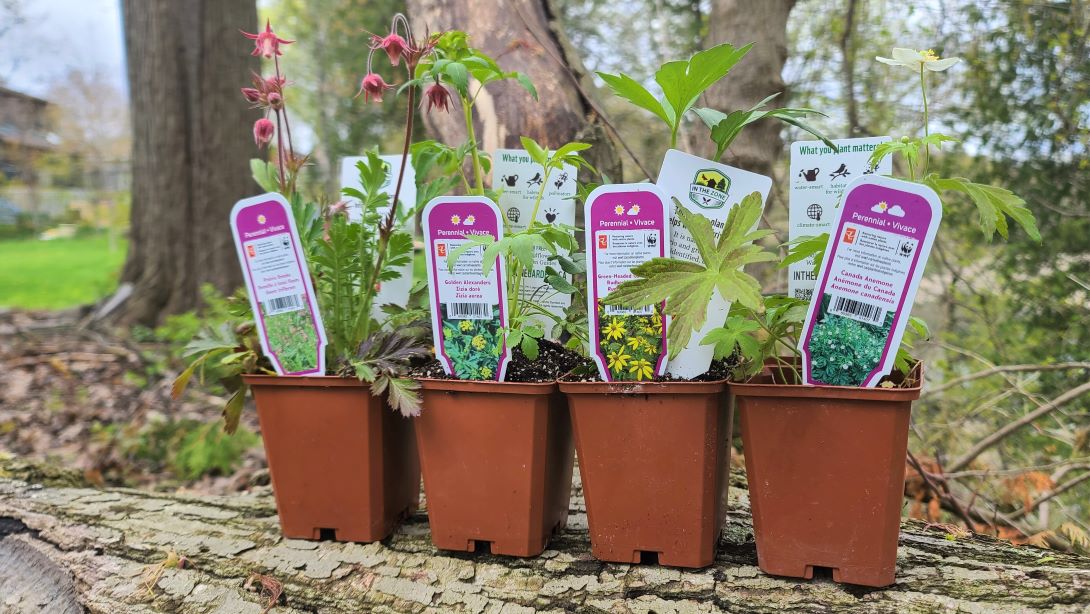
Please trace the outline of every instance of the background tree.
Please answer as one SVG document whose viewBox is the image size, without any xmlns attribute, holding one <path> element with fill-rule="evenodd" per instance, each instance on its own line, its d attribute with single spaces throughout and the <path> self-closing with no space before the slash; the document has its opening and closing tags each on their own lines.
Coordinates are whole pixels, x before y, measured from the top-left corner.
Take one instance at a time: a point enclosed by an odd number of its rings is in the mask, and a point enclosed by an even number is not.
<svg viewBox="0 0 1090 614">
<path fill-rule="evenodd" d="M 133 290 L 117 313 L 120 322 L 154 324 L 164 316 L 198 307 L 201 284 L 211 283 L 224 292 L 233 291 L 242 281 L 227 226 L 228 213 L 236 200 L 255 191 L 248 164 L 253 148 L 249 127 L 258 116 L 242 102 L 238 87 L 249 84 L 249 71 L 258 68 L 247 41 L 239 35 L 238 27 L 254 28 L 258 25 L 254 0 L 123 0 L 122 5 L 128 68 L 133 140 L 132 163 L 132 211 L 129 254 L 120 279 Z"/>
</svg>

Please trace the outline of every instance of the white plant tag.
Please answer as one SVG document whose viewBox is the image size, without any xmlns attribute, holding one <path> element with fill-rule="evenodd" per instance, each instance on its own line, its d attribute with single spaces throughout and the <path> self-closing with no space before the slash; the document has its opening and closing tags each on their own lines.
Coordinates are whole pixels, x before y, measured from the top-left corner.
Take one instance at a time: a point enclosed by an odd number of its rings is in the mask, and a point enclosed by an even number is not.
<svg viewBox="0 0 1090 614">
<path fill-rule="evenodd" d="M 621 283 L 636 278 L 631 269 L 654 258 L 670 256 L 669 211 L 665 195 L 653 183 L 602 185 L 591 193 L 584 205 L 586 232 L 588 319 L 591 354 L 604 381 L 645 381 L 664 373 L 666 367 L 668 322 L 664 315 L 665 303 L 632 309 L 621 306 L 603 305 L 603 299 Z"/>
<path fill-rule="evenodd" d="M 763 204 L 767 199 L 772 183 L 770 178 L 671 149 L 667 152 L 656 184 L 668 198 L 671 215 L 671 236 L 670 249 L 672 257 L 698 263 L 702 262 L 691 234 L 682 224 L 673 201 L 674 197 L 687 209 L 710 220 L 717 241 L 730 211 L 746 196 L 754 192 L 760 193 Z M 694 331 L 687 347 L 668 363 L 667 372 L 678 377 L 690 379 L 706 372 L 710 366 L 714 355 L 714 345 L 700 345 L 708 333 L 724 324 L 731 305 L 715 289 L 707 310 L 707 318 L 701 330 Z"/>
<path fill-rule="evenodd" d="M 278 193 L 268 193 L 263 195 L 240 200 L 232 209 L 230 221 L 236 249 L 263 351 L 279 375 L 325 375 L 325 348 L 327 340 L 290 204 Z"/>
<path fill-rule="evenodd" d="M 497 255 L 489 276 L 482 275 L 484 246 L 475 246 L 463 251 L 451 267 L 451 257 L 467 240 L 469 235 L 491 235 L 497 242 L 505 236 L 499 210 L 494 202 L 483 196 L 443 196 L 431 200 L 424 208 L 422 219 L 424 235 L 434 343 L 436 354 L 446 373 L 459 379 L 503 381 L 510 356 L 503 331 L 508 327 L 504 257 Z"/>
<path fill-rule="evenodd" d="M 382 310 L 383 305 L 392 304 L 400 306 L 407 306 L 412 288 L 415 255 L 410 255 L 409 262 L 399 267 L 400 277 L 381 284 L 376 295 L 371 314 L 379 323 L 385 321 L 387 316 Z M 416 217 L 414 212 L 417 198 L 417 188 L 415 178 L 415 172 L 410 154 L 406 160 L 406 166 L 399 199 L 398 213 L 400 229 L 415 238 L 416 228 Z M 360 161 L 366 162 L 367 157 L 347 157 L 342 159 L 340 181 L 342 187 L 362 190 L 356 165 Z M 388 168 L 386 179 L 381 190 L 393 198 L 402 161 L 401 154 L 379 156 Z M 349 219 L 358 223 L 362 216 L 361 205 L 356 199 L 347 198 Z M 379 213 L 387 213 L 390 209 L 382 208 Z"/>
<path fill-rule="evenodd" d="M 821 141 L 798 141 L 791 144 L 789 211 L 789 240 L 831 232 L 836 214 L 836 209 L 846 186 L 858 177 L 874 174 L 887 176 L 892 174 L 892 156 L 886 156 L 875 169 L 870 167 L 869 159 L 878 145 L 891 139 L 886 136 L 833 140 L 840 150 L 835 153 Z M 811 300 L 816 277 L 813 257 L 803 261 L 790 264 L 788 270 L 788 295 L 802 300 Z"/>
<path fill-rule="evenodd" d="M 869 174 L 854 181 L 847 188 L 820 271 L 814 297 L 810 304 L 799 345 L 803 355 L 803 380 L 804 384 L 873 387 L 892 370 L 917 291 L 942 215 L 942 206 L 936 193 L 925 185 Z"/>
<path fill-rule="evenodd" d="M 542 166 L 532 161 L 528 153 L 520 149 L 498 149 L 492 156 L 492 187 L 500 191 L 499 205 L 506 221 L 506 227 L 512 232 L 524 231 L 529 225 L 537 196 L 545 189 L 537 213 L 537 221 L 544 224 L 575 225 L 575 202 L 577 170 L 568 164 L 559 171 L 553 171 L 546 180 Z M 558 264 L 548 260 L 549 254 L 544 248 L 534 247 L 534 269 L 525 271 L 520 286 L 520 299 L 531 300 L 560 320 L 564 319 L 566 310 L 571 304 L 571 295 L 558 292 L 545 281 L 545 270 L 548 265 L 557 270 L 570 284 L 571 276 L 561 271 Z M 553 338 L 554 320 L 546 316 L 534 314 L 527 318 L 541 325 L 547 337 Z M 563 255 L 568 255 L 564 250 L 558 250 Z"/>
</svg>

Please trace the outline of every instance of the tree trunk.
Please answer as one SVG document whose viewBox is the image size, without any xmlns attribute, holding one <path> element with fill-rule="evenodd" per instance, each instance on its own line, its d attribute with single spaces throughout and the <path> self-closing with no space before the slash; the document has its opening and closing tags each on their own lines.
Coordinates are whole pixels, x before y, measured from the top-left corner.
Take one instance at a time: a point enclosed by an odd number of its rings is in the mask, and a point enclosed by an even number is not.
<svg viewBox="0 0 1090 614">
<path fill-rule="evenodd" d="M 898 583 L 883 590 L 835 584 L 827 579 L 803 580 L 767 576 L 758 569 L 744 480 L 733 476 L 727 520 L 713 567 L 700 570 L 603 563 L 591 558 L 582 488 L 576 473 L 568 524 L 541 556 L 527 559 L 437 551 L 431 544 L 425 514 L 419 511 L 383 543 L 362 544 L 284 540 L 280 535 L 269 491 L 230 497 L 198 497 L 120 489 L 99 490 L 69 486 L 35 487 L 17 479 L 0 479 L 0 594 L 5 612 L 82 612 L 121 614 L 170 611 L 185 614 L 223 612 L 260 614 L 270 601 L 246 585 L 261 587 L 260 573 L 271 587 L 280 586 L 284 595 L 271 614 L 374 612 L 601 612 L 832 612 L 886 613 L 951 611 L 982 612 L 1086 612 L 1090 604 L 1090 558 L 1026 546 L 1018 547 L 984 536 L 951 536 L 944 527 L 910 520 L 903 524 L 898 552 Z M 0 474 L 32 480 L 72 478 L 0 458 Z M 189 560 L 184 569 L 163 567 L 169 550 Z"/>
<path fill-rule="evenodd" d="M 787 58 L 787 18 L 796 0 L 765 0 L 761 2 L 738 0 L 713 0 L 707 33 L 706 48 L 726 42 L 738 46 L 755 43 L 745 58 L 734 67 L 726 80 L 708 91 L 705 98 L 707 106 L 725 112 L 749 108 L 770 94 L 784 92 L 785 86 L 781 73 Z M 725 158 L 725 163 L 771 177 L 774 164 L 780 157 L 783 144 L 779 134 L 783 124 L 776 121 L 761 121 L 747 127 L 733 143 Z M 696 149 L 707 155 L 714 153 L 714 145 L 701 133 Z M 787 96 L 782 93 L 772 104 L 784 107 Z"/>
<path fill-rule="evenodd" d="M 236 200 L 255 191 L 247 161 L 255 152 L 249 127 L 259 115 L 247 108 L 237 89 L 249 83 L 249 74 L 259 66 L 249 54 L 250 44 L 238 33 L 239 28 L 250 30 L 257 26 L 255 0 L 126 0 L 122 2 L 133 127 L 132 176 L 132 206 L 129 253 L 120 281 L 132 285 L 133 293 L 115 315 L 120 323 L 157 324 L 165 315 L 192 309 L 200 303 L 200 286 L 209 282 L 226 293 L 241 285 L 241 277 L 227 224 L 229 211 Z"/>
<path fill-rule="evenodd" d="M 490 86 L 477 99 L 475 129 L 482 149 L 489 151 L 499 148 L 521 148 L 519 136 L 528 136 L 551 149 L 577 139 L 594 145 L 586 156 L 598 169 L 611 177 L 620 177 L 620 160 L 589 94 L 594 89 L 573 48 L 563 34 L 549 0 L 408 0 L 407 5 L 414 27 L 422 31 L 426 25 L 433 31 L 441 28 L 465 30 L 470 36 L 470 44 L 495 58 L 504 69 L 525 72 L 538 90 L 540 101 L 536 102 L 518 83 L 509 81 Z M 449 114 L 431 113 L 424 116 L 429 131 L 448 144 L 464 143 L 466 134 L 461 114 L 455 111 Z"/>
</svg>

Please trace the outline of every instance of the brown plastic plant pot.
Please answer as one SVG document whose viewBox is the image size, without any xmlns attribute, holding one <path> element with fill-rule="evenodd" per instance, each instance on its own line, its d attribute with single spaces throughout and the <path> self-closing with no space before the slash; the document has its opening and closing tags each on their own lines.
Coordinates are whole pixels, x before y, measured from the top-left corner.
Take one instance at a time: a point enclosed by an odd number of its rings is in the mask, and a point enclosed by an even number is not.
<svg viewBox="0 0 1090 614">
<path fill-rule="evenodd" d="M 416 509 L 419 503 L 420 475 L 412 422 L 389 408 L 382 396 L 372 396 L 369 386 L 349 377 L 285 377 L 250 375 L 243 377 L 253 389 L 282 532 L 285 537 L 360 542 L 380 541 L 390 535 L 402 519 Z"/>
<path fill-rule="evenodd" d="M 593 556 L 603 561 L 637 563 L 656 554 L 661 565 L 696 568 L 714 563 L 715 548 L 725 515 L 728 482 L 731 415 L 725 381 L 633 383 L 561 382 L 560 388 L 568 398 L 586 503 Z"/>
<path fill-rule="evenodd" d="M 492 554 L 527 557 L 540 555 L 552 535 L 566 526 L 574 457 L 570 422 L 562 396 L 557 392 L 555 383 L 516 383 L 421 379 L 423 411 L 415 420 L 423 474 L 426 503 L 433 544 L 444 550 L 473 551 L 487 543 Z"/>
<path fill-rule="evenodd" d="M 835 582 L 881 587 L 895 582 L 896 560 L 904 484 L 908 430 L 912 402 L 920 396 L 922 366 L 914 370 L 914 388 L 866 388 L 831 386 L 808 386 L 774 383 L 769 371 L 749 384 L 729 384 L 739 411 L 759 567 L 768 574 L 812 579 L 815 567 L 830 568 Z"/>
</svg>

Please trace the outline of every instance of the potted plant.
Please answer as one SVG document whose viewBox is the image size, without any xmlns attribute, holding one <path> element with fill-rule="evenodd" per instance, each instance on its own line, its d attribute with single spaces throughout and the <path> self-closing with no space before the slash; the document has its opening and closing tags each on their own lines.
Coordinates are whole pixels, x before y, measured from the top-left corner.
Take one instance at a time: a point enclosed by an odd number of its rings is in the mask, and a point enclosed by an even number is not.
<svg viewBox="0 0 1090 614">
<path fill-rule="evenodd" d="M 723 365 L 697 367 L 695 377 L 670 377 L 665 381 L 643 381 L 650 371 L 638 367 L 655 360 L 640 353 L 650 347 L 637 339 L 644 329 L 661 334 L 662 325 L 667 324 L 669 359 L 674 360 L 707 323 L 726 316 L 712 307 L 713 302 L 740 301 L 755 306 L 760 299 L 758 282 L 740 270 L 745 264 L 772 259 L 753 244 L 770 231 L 754 231 L 764 203 L 760 193 L 749 194 L 714 226 L 703 214 L 690 212 L 674 198 L 675 216 L 682 229 L 693 238 L 695 259 L 655 259 L 631 270 L 640 279 L 624 283 L 605 299 L 605 304 L 638 307 L 665 303 L 665 312 L 610 320 L 619 326 L 602 350 L 615 379 L 631 376 L 634 382 L 606 383 L 576 373 L 559 383 L 568 399 L 580 462 L 594 557 L 607 561 L 639 562 L 645 554 L 654 554 L 662 564 L 699 568 L 713 563 L 717 538 L 724 519 L 731 426 Z M 682 121 L 693 110 L 709 128 L 718 153 L 707 164 L 714 167 L 744 126 L 768 117 L 792 123 L 823 138 L 802 122 L 810 109 L 764 109 L 772 96 L 750 109 L 728 113 L 692 107 L 703 92 L 722 79 L 750 48 L 724 44 L 698 53 L 687 60 L 666 63 L 655 74 L 663 96 L 656 96 L 628 75 L 598 73 L 614 93 L 660 118 L 670 130 L 670 148 L 675 147 Z"/>
<path fill-rule="evenodd" d="M 543 551 L 550 536 L 566 524 L 574 458 L 569 420 L 563 400 L 557 393 L 555 379 L 581 359 L 578 353 L 547 339 L 545 328 L 533 316 L 550 316 L 535 300 L 519 290 L 525 273 L 534 268 L 535 249 L 541 250 L 568 273 L 580 271 L 577 261 L 564 255 L 575 249 L 574 229 L 562 224 L 541 224 L 536 218 L 551 172 L 567 164 L 587 166 L 578 153 L 589 146 L 572 142 L 551 153 L 525 137 L 522 142 L 544 174 L 528 228 L 496 239 L 493 235 L 463 235 L 466 242 L 437 262 L 429 249 L 429 267 L 453 268 L 469 249 L 483 250 L 482 273 L 487 278 L 501 260 L 504 283 L 497 308 L 505 311 L 507 326 L 500 325 L 502 318 L 482 320 L 437 315 L 434 326 L 440 327 L 436 350 L 449 362 L 450 376 L 435 360 L 417 372 L 426 409 L 415 421 L 433 544 L 442 549 L 472 551 L 486 544 L 493 554 L 533 557 Z M 502 79 L 516 78 L 536 98 L 536 91 L 522 74 L 503 71 L 493 60 L 469 45 L 463 35 L 440 38 L 435 59 L 420 66 L 417 78 L 436 87 L 450 87 L 456 93 L 463 110 L 469 140 L 458 148 L 436 145 L 435 150 L 453 160 L 459 173 L 467 159 L 471 176 L 462 176 L 468 200 L 488 203 L 483 175 L 491 162 L 478 148 L 473 129 L 473 108 L 477 90 Z M 552 291 L 570 293 L 576 289 L 550 266 L 544 271 Z M 501 382 L 501 362 L 509 353 L 512 358 Z M 556 320 L 561 330 L 579 330 L 568 321 Z M 435 298 L 435 309 L 446 309 Z"/>
<path fill-rule="evenodd" d="M 723 328 L 710 335 L 718 355 L 736 355 L 743 359 L 731 387 L 740 416 L 759 565 L 767 574 L 811 578 L 815 567 L 831 568 L 834 581 L 881 587 L 894 583 L 911 403 L 919 397 L 924 368 L 908 354 L 914 338 L 928 336 L 926 324 L 912 317 L 891 374 L 875 388 L 862 388 L 856 384 L 873 366 L 882 348 L 876 336 L 876 327 L 841 318 L 825 318 L 814 330 L 812 339 L 824 340 L 810 356 L 815 378 L 830 385 L 800 385 L 798 342 L 808 305 L 785 297 L 767 298 L 763 314 L 740 307 Z M 981 226 L 986 235 L 1007 234 L 1007 216 L 1020 223 L 1030 235 L 1040 240 L 1032 215 L 1019 197 L 1004 189 L 928 173 L 929 148 L 954 139 L 928 130 L 926 76 L 957 63 L 957 58 L 940 60 L 934 53 L 895 48 L 893 60 L 879 60 L 908 67 L 918 76 L 924 100 L 924 137 L 891 141 L 876 149 L 871 164 L 894 152 L 902 154 L 913 179 L 940 192 L 957 191 L 969 196 L 980 212 Z M 829 235 L 800 241 L 781 267 L 816 254 L 819 266 Z"/>
<path fill-rule="evenodd" d="M 362 221 L 350 222 L 344 200 L 323 208 L 302 198 L 295 181 L 307 158 L 294 154 L 284 92 L 288 83 L 279 68 L 280 45 L 289 44 L 267 26 L 263 33 L 248 36 L 256 40 L 255 54 L 274 60 L 275 73 L 268 78 L 254 75 L 252 88 L 242 88 L 243 97 L 266 113 L 254 126 L 255 141 L 263 148 L 276 138 L 276 163 L 253 160 L 254 179 L 268 191 L 283 194 L 290 206 L 328 342 L 325 349 L 326 372 L 304 377 L 277 375 L 258 342 L 255 320 L 273 335 L 272 318 L 240 307 L 235 330 L 228 325 L 207 332 L 187 348 L 195 359 L 174 384 L 179 395 L 195 373 L 220 380 L 233 392 L 224 411 L 227 432 L 235 430 L 247 392 L 253 390 L 283 535 L 294 538 L 373 542 L 389 536 L 399 520 L 418 506 L 420 477 L 411 416 L 420 412 L 418 385 L 406 376 L 410 360 L 426 354 L 424 310 L 385 305 L 383 322 L 371 315 L 379 283 L 395 278 L 412 253 L 412 238 L 396 228 L 403 173 L 399 175 L 392 195 L 382 190 L 388 168 L 373 151 L 358 167 L 362 189 L 345 191 L 361 203 Z M 435 39 L 415 40 L 403 16 L 397 15 L 387 37 L 374 37 L 370 54 L 385 50 L 394 65 L 403 62 L 410 75 L 421 58 L 429 53 Z M 389 85 L 370 70 L 359 92 L 378 101 Z M 406 127 L 403 156 L 408 154 L 418 86 L 408 86 Z M 286 321 L 286 335 L 307 333 L 303 344 L 313 343 L 312 327 Z"/>
</svg>

